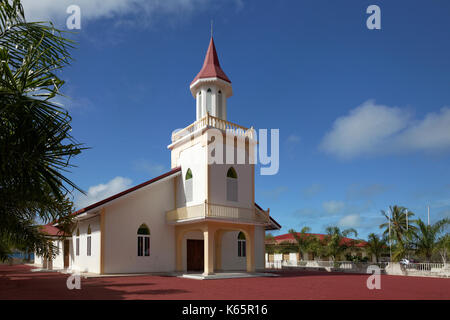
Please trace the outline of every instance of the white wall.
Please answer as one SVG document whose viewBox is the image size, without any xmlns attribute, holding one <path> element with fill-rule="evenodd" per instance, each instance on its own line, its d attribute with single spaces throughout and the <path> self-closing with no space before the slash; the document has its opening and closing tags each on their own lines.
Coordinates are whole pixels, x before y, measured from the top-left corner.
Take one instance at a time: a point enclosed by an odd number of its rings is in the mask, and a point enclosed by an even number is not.
<svg viewBox="0 0 450 320">
<path fill-rule="evenodd" d="M 251 166 L 245 165 L 234 165 L 232 166 L 236 171 L 238 177 L 237 181 L 238 187 L 238 201 L 231 201 L 227 200 L 227 173 L 231 165 L 211 165 L 209 173 L 210 175 L 210 192 L 209 203 L 215 204 L 245 208 L 252 208 L 255 206 L 252 204 L 253 196 L 252 192 L 253 188 Z"/>
<path fill-rule="evenodd" d="M 97 214 L 97 216 L 84 220 L 80 220 L 74 230 L 72 240 L 70 244 L 70 261 L 71 269 L 84 272 L 100 273 L 100 243 L 101 239 L 100 228 L 100 218 Z M 91 256 L 87 256 L 87 241 L 88 233 L 87 235 L 88 225 L 91 229 Z M 76 234 L 77 228 L 79 228 L 80 236 L 80 245 L 79 256 L 76 255 Z"/>
<path fill-rule="evenodd" d="M 224 271 L 229 270 L 246 270 L 246 257 L 238 257 L 238 237 L 239 231 L 231 231 L 223 234 L 222 243 L 222 268 Z M 255 239 L 254 237 L 255 244 L 255 270 L 263 270 L 265 267 L 264 253 L 265 255 L 264 238 L 265 232 L 263 227 L 259 226 L 255 226 Z"/>
<path fill-rule="evenodd" d="M 63 245 L 63 241 L 58 240 L 54 240 L 53 242 L 52 240 L 54 247 L 55 245 L 58 249 L 58 252 L 56 256 L 53 260 L 53 269 L 63 269 L 64 267 L 64 258 Z"/>
<path fill-rule="evenodd" d="M 45 267 L 51 269 L 63 269 L 64 267 L 64 258 L 63 245 L 63 241 L 59 240 L 53 240 L 52 243 L 54 246 L 58 248 L 56 254 L 55 258 L 50 262 L 52 263 L 44 263 L 44 261 L 43 257 L 38 255 L 35 252 L 34 265 L 35 265 L 39 267 Z"/>
<path fill-rule="evenodd" d="M 208 191 L 206 187 L 207 161 L 207 148 L 202 146 L 201 141 L 199 143 L 180 152 L 180 156 L 178 162 L 181 165 L 182 171 L 177 188 L 177 207 L 191 206 L 203 203 L 207 197 L 207 190 L 209 193 L 209 202 L 213 204 L 217 204 L 247 208 L 253 208 L 253 166 L 246 164 L 238 164 L 234 165 L 220 164 L 213 164 L 209 166 L 209 183 Z M 238 185 L 238 201 L 231 201 L 227 200 L 227 173 L 231 165 L 235 169 L 238 177 L 237 181 Z M 185 192 L 185 180 L 186 172 L 190 167 L 193 177 L 193 198 L 191 202 L 186 203 Z M 227 149 L 233 149 L 236 158 L 237 154 L 237 148 L 227 145 Z"/>
<path fill-rule="evenodd" d="M 189 148 L 182 151 L 181 150 L 179 162 L 182 169 L 181 176 L 178 177 L 177 196 L 177 208 L 205 203 L 206 195 L 206 157 L 205 148 L 199 143 Z M 186 203 L 185 192 L 185 179 L 186 173 L 189 168 L 191 169 L 193 177 L 193 198 L 191 202 Z M 169 193 L 173 194 L 173 190 Z"/>
<path fill-rule="evenodd" d="M 289 262 L 295 264 L 298 262 L 297 259 L 297 253 L 289 253 Z"/>
<path fill-rule="evenodd" d="M 173 179 L 168 179 L 145 187 L 116 200 L 106 208 L 105 217 L 105 240 L 104 273 L 111 273 L 167 272 L 175 271 L 175 244 L 174 227 L 166 223 L 166 211 L 173 210 L 174 206 L 173 185 Z M 150 228 L 150 256 L 137 257 L 137 230 L 143 222 Z"/>
<path fill-rule="evenodd" d="M 222 236 L 222 271 L 233 270 L 239 270 L 246 271 L 246 257 L 238 257 L 238 237 L 239 231 L 231 231 L 225 232 Z"/>
<path fill-rule="evenodd" d="M 216 149 L 223 149 L 223 164 L 210 164 L 209 179 L 210 183 L 209 190 L 209 200 L 211 203 L 246 208 L 254 208 L 253 200 L 254 182 L 253 166 L 248 163 L 248 153 L 246 150 L 246 144 L 244 139 L 234 139 L 234 136 L 228 134 L 222 138 L 222 146 L 220 146 L 220 140 L 216 145 Z M 227 200 L 227 173 L 231 166 L 234 168 L 237 174 L 238 201 L 231 201 Z M 207 135 L 216 137 L 215 133 L 210 131 Z"/>
<path fill-rule="evenodd" d="M 265 230 L 263 226 L 255 226 L 255 269 L 258 270 L 264 270 L 265 268 L 265 257 L 264 259 L 265 253 Z"/>
</svg>

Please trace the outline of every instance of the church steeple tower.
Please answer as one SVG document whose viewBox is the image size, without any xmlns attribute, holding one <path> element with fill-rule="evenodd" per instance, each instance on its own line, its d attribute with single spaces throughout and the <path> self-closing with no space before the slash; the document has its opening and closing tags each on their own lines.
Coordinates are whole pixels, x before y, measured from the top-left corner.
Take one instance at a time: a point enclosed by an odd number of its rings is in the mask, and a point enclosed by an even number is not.
<svg viewBox="0 0 450 320">
<path fill-rule="evenodd" d="M 200 71 L 190 84 L 190 89 L 192 94 L 197 101 L 196 106 L 196 119 L 198 120 L 205 116 L 208 113 L 216 117 L 226 120 L 227 108 L 226 109 L 227 99 L 233 95 L 230 79 L 221 68 L 214 42 L 212 35 L 204 61 L 203 66 Z"/>
</svg>

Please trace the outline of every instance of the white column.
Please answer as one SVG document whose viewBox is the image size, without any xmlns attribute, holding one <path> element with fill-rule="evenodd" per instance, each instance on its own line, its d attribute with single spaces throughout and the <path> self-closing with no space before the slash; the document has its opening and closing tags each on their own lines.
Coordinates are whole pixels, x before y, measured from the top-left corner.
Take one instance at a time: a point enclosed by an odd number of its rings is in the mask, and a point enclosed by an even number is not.
<svg viewBox="0 0 450 320">
<path fill-rule="evenodd" d="M 219 108 L 218 99 L 218 93 L 217 88 L 214 87 L 212 90 L 213 97 L 212 102 L 213 100 L 213 115 L 220 118 L 221 116 L 219 112 L 220 112 Z"/>
<path fill-rule="evenodd" d="M 222 95 L 222 118 L 223 120 L 227 120 L 227 100 L 225 92 L 223 92 Z"/>
<path fill-rule="evenodd" d="M 202 94 L 200 95 L 202 96 L 201 99 L 201 117 L 205 116 L 206 114 L 206 91 L 203 87 L 201 90 Z"/>
<path fill-rule="evenodd" d="M 196 118 L 198 121 L 201 117 L 201 112 L 200 108 L 201 100 L 201 94 L 200 97 L 197 91 L 196 96 Z"/>
</svg>

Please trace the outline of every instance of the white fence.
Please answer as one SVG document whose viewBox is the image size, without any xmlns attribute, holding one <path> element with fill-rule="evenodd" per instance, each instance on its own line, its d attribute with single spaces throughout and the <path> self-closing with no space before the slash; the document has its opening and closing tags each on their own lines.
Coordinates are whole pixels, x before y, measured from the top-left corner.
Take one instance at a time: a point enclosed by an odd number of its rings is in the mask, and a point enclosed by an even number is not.
<svg viewBox="0 0 450 320">
<path fill-rule="evenodd" d="M 450 277 L 450 265 L 441 263 L 411 263 L 407 265 L 400 265 L 399 263 L 379 262 L 378 263 L 372 262 L 357 263 L 349 261 L 298 261 L 275 259 L 275 261 L 266 261 L 266 269 L 298 268 L 314 270 L 338 271 L 345 272 L 366 273 L 368 266 L 377 265 L 380 269 L 388 274 L 395 275 L 427 276 L 446 277 Z"/>
<path fill-rule="evenodd" d="M 431 272 L 438 271 L 444 268 L 446 266 L 442 263 L 410 263 L 402 266 L 407 270 L 410 271 L 416 270 L 419 271 L 429 271 Z"/>
<path fill-rule="evenodd" d="M 302 261 L 282 260 L 278 260 L 274 259 L 276 260 L 271 262 L 266 261 L 266 268 L 271 269 L 281 269 L 284 267 L 293 267 L 316 268 L 331 268 L 339 270 L 358 270 L 362 268 L 366 268 L 370 265 L 378 265 L 382 269 L 386 268 L 387 262 L 377 262 L 379 263 L 371 262 L 365 262 L 357 263 L 350 261 L 324 261 L 310 260 Z"/>
</svg>

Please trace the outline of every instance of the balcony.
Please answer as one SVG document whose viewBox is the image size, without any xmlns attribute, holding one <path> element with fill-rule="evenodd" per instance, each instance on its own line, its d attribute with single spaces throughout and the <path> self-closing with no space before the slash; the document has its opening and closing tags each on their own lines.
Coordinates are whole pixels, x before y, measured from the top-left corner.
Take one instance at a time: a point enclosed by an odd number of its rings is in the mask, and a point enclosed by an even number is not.
<svg viewBox="0 0 450 320">
<path fill-rule="evenodd" d="M 255 136 L 254 129 L 252 128 L 249 129 L 211 115 L 210 116 L 208 112 L 204 117 L 196 121 L 187 127 L 172 134 L 172 143 L 176 142 L 184 137 L 189 135 L 198 130 L 205 128 L 214 128 L 226 131 L 231 133 L 237 136 L 248 137 L 254 140 Z"/>
<path fill-rule="evenodd" d="M 166 219 L 169 224 L 175 224 L 173 223 L 196 221 L 205 219 L 227 221 L 237 223 L 264 224 L 269 223 L 269 214 L 266 212 L 255 208 L 251 209 L 212 204 L 206 202 L 201 204 L 192 206 L 179 208 L 166 213 Z"/>
</svg>

